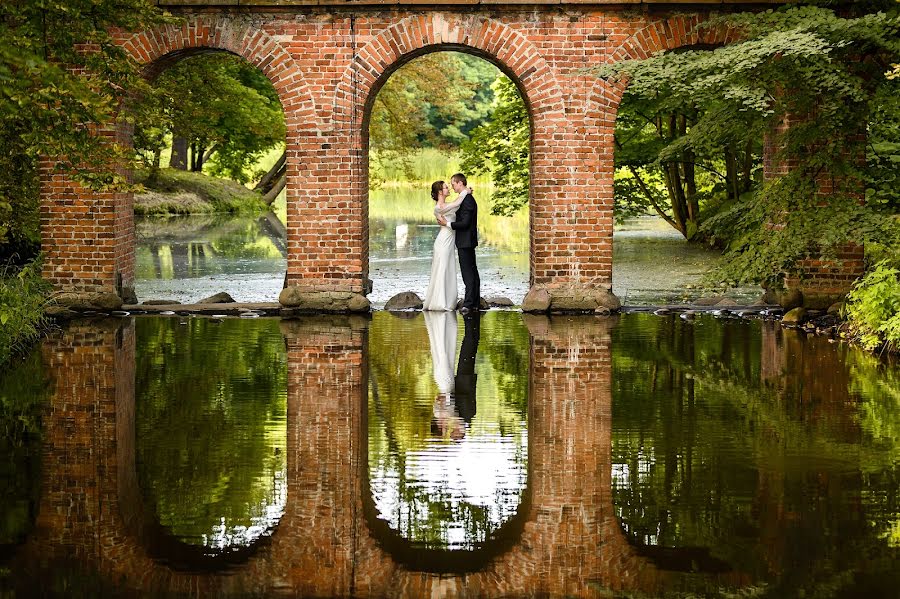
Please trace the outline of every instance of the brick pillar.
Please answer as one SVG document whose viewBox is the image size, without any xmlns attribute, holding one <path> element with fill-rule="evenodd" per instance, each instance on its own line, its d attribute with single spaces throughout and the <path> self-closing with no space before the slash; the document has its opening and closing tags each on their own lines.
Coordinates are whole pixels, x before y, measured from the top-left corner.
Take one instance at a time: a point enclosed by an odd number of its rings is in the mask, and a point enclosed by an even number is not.
<svg viewBox="0 0 900 599">
<path fill-rule="evenodd" d="M 118 524 L 117 502 L 118 444 L 124 442 L 133 444 L 133 430 L 122 430 L 122 422 L 133 423 L 134 355 L 134 329 L 132 323 L 125 321 L 92 321 L 88 324 L 71 323 L 65 330 L 46 339 L 41 348 L 43 361 L 52 377 L 51 398 L 43 416 L 43 456 L 41 498 L 35 530 L 24 547 L 17 555 L 17 572 L 33 572 L 37 576 L 56 569 L 54 564 L 76 565 L 83 573 L 93 576 L 101 571 L 106 549 L 122 539 L 125 531 Z M 120 413 L 130 409 L 131 415 Z"/>
<path fill-rule="evenodd" d="M 292 592 L 301 596 L 346 596 L 354 594 L 353 585 L 355 541 L 363 524 L 359 502 L 361 485 L 358 453 L 366 449 L 357 445 L 363 437 L 360 430 L 363 398 L 367 377 L 364 357 L 367 320 L 337 317 L 283 321 L 282 328 L 287 344 L 288 367 L 287 434 L 287 470 L 288 482 L 287 505 L 270 550 L 271 562 L 278 565 L 279 577 L 290 582 Z"/>
<path fill-rule="evenodd" d="M 802 294 L 804 307 L 824 309 L 834 302 L 841 301 L 850 290 L 854 281 L 864 273 L 864 247 L 858 244 L 848 243 L 839 249 L 834 260 L 813 256 L 798 263 L 798 273 L 785 277 L 785 286 L 792 290 L 799 290 Z M 766 182 L 800 168 L 800 161 L 794 158 L 789 160 L 779 158 L 777 154 L 780 148 L 779 139 L 799 118 L 790 116 L 783 119 L 774 129 L 765 136 L 763 154 L 763 175 Z M 863 190 L 847 189 L 849 182 L 836 177 L 833 173 L 823 172 L 816 176 L 817 195 L 821 204 L 826 204 L 836 193 L 848 194 L 863 199 Z M 864 135 L 847 135 L 847 154 L 861 161 L 865 160 Z M 854 187 L 857 182 L 850 182 Z"/>
<path fill-rule="evenodd" d="M 617 308 L 620 302 L 612 295 L 613 177 L 613 145 L 614 111 L 605 112 L 599 117 L 586 109 L 583 89 L 566 98 L 566 109 L 562 113 L 548 112 L 532 114 L 533 123 L 530 185 L 532 290 L 546 289 L 551 295 L 551 310 L 592 311 L 600 305 Z"/>
<path fill-rule="evenodd" d="M 89 307 L 102 300 L 107 306 L 115 298 L 100 298 L 97 294 L 114 295 L 127 302 L 137 301 L 134 295 L 134 226 L 132 194 L 119 192 L 96 192 L 79 184 L 68 175 L 54 170 L 55 161 L 45 157 L 40 164 L 40 189 L 41 243 L 45 258 L 42 275 L 57 291 L 66 292 L 64 303 Z M 100 134 L 111 141 L 122 141 L 129 133 L 110 124 L 108 129 Z"/>
</svg>

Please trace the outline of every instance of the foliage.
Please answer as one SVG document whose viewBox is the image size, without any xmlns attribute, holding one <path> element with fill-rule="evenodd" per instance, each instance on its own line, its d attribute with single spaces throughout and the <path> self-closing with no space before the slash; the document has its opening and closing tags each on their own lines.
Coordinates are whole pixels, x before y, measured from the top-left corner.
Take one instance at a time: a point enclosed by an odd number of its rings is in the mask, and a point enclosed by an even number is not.
<svg viewBox="0 0 900 599">
<path fill-rule="evenodd" d="M 413 153 L 418 149 L 433 147 L 443 149 L 455 148 L 470 135 L 471 131 L 487 118 L 493 96 L 491 84 L 499 75 L 499 71 L 490 63 L 474 56 L 453 52 L 437 52 L 416 59 L 398 69 L 378 92 L 372 107 L 369 123 L 370 157 L 372 161 L 371 178 L 376 187 L 387 178 L 382 172 L 392 163 L 401 165 L 404 179 L 420 181 L 423 177 L 412 162 Z"/>
<path fill-rule="evenodd" d="M 192 170 L 200 171 L 209 159 L 211 173 L 245 183 L 262 175 L 251 170 L 255 164 L 268 150 L 284 143 L 286 128 L 279 99 L 273 85 L 260 70 L 240 57 L 225 53 L 212 53 L 186 59 L 165 70 L 153 84 L 153 91 L 140 101 L 136 108 L 135 146 L 148 166 L 157 165 L 168 135 L 185 138 L 192 151 Z"/>
<path fill-rule="evenodd" d="M 190 319 L 184 326 L 171 319 L 141 319 L 136 322 L 136 420 L 135 425 L 138 479 L 161 524 L 188 543 L 206 545 L 210 551 L 227 550 L 233 545 L 247 545 L 255 527 L 270 525 L 271 509 L 283 508 L 285 485 L 287 367 L 284 342 L 277 320 L 244 321 L 232 319 L 217 323 L 207 319 Z"/>
<path fill-rule="evenodd" d="M 660 156 L 672 156 L 687 148 L 698 153 L 737 144 L 738 140 L 757 139 L 762 131 L 775 131 L 780 124 L 790 121 L 790 126 L 772 139 L 780 150 L 775 159 L 793 168 L 734 202 L 728 219 L 728 256 L 719 277 L 734 282 L 778 282 L 787 273 L 797 273 L 799 260 L 821 253 L 827 257 L 847 241 L 862 242 L 886 238 L 891 230 L 879 207 L 887 201 L 883 194 L 898 189 L 872 180 L 876 169 L 862 167 L 858 159 L 862 152 L 847 143 L 854 133 L 864 131 L 869 117 L 887 94 L 878 92 L 889 80 L 884 76 L 900 53 L 898 9 L 890 4 L 855 3 L 845 15 L 823 7 L 792 5 L 760 13 L 743 13 L 714 17 L 700 27 L 732 29 L 740 41 L 718 48 L 658 54 L 645 61 L 628 61 L 598 70 L 601 77 L 630 77 L 629 93 L 643 98 L 667 97 L 670 104 L 705 108 L 689 131 L 662 150 Z M 882 190 L 878 205 L 859 202 L 857 193 L 864 185 Z M 818 191 L 826 173 L 835 187 L 826 199 Z M 897 136 L 896 128 L 885 127 L 884 132 Z"/>
<path fill-rule="evenodd" d="M 126 150 L 97 137 L 98 125 L 112 122 L 123 99 L 130 93 L 140 93 L 146 86 L 135 65 L 113 41 L 112 32 L 144 29 L 165 21 L 164 15 L 148 0 L 19 0 L 0 3 L 0 170 L 6 175 L 0 187 L 0 245 L 11 244 L 17 248 L 35 248 L 37 237 L 36 169 L 39 156 L 49 156 L 55 169 L 72 173 L 77 180 L 96 190 L 125 185 L 122 173 L 114 167 L 129 155 Z"/>
<path fill-rule="evenodd" d="M 150 215 L 155 214 L 180 214 L 214 212 L 225 213 L 259 212 L 266 209 L 259 194 L 233 181 L 209 176 L 199 173 L 168 168 L 159 170 L 151 180 L 149 172 L 141 169 L 135 173 L 135 181 L 144 184 L 146 188 L 143 193 L 135 194 L 134 214 Z"/>
<path fill-rule="evenodd" d="M 495 105 L 488 121 L 473 131 L 471 137 L 463 146 L 463 171 L 477 174 L 490 172 L 495 188 L 491 214 L 509 216 L 527 203 L 529 182 L 530 122 L 526 106 L 514 83 L 506 77 L 500 77 L 493 85 L 496 95 Z"/>
<path fill-rule="evenodd" d="M 40 262 L 36 261 L 17 271 L 9 267 L 0 269 L 0 365 L 4 364 L 14 355 L 25 350 L 48 328 L 50 323 L 44 315 L 44 309 L 48 302 L 49 287 L 40 277 Z"/>
<path fill-rule="evenodd" d="M 865 349 L 872 350 L 883 348 L 889 351 L 896 351 L 900 346 L 900 269 L 890 266 L 886 260 L 881 260 L 875 267 L 856 283 L 853 289 L 848 295 L 848 299 L 845 309 L 851 332 Z"/>
</svg>

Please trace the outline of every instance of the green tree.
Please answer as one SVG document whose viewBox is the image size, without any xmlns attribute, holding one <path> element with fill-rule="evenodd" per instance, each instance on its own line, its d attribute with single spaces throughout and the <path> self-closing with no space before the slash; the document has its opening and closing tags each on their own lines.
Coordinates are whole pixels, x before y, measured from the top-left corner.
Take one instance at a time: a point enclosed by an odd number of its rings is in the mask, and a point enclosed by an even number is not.
<svg viewBox="0 0 900 599">
<path fill-rule="evenodd" d="M 824 7 L 794 5 L 760 13 L 743 13 L 716 17 L 700 27 L 727 28 L 736 32 L 740 41 L 709 51 L 691 50 L 657 55 L 645 61 L 629 61 L 598 70 L 603 77 L 629 76 L 631 94 L 647 99 L 663 94 L 683 106 L 715 106 L 699 115 L 692 128 L 663 148 L 659 156 L 674 156 L 687 149 L 700 153 L 701 148 L 726 148 L 745 137 L 746 132 L 775 131 L 780 124 L 790 120 L 792 126 L 772 138 L 779 151 L 776 159 L 794 164 L 790 172 L 769 181 L 710 219 L 704 227 L 708 233 L 726 237 L 729 241 L 720 277 L 735 282 L 780 282 L 785 275 L 797 273 L 800 260 L 822 254 L 827 257 L 847 242 L 883 241 L 892 236 L 891 221 L 884 218 L 884 208 L 898 189 L 883 184 L 871 162 L 860 163 L 864 150 L 847 142 L 864 131 L 885 95 L 880 90 L 891 81 L 886 76 L 900 55 L 900 24 L 896 3 L 870 2 L 843 6 L 841 13 Z M 818 193 L 822 174 L 830 175 L 835 187 L 827 198 Z M 866 188 L 882 190 L 878 202 L 860 201 L 858 191 Z M 885 127 L 881 132 L 897 138 L 897 127 Z"/>
<path fill-rule="evenodd" d="M 463 170 L 472 174 L 490 173 L 495 186 L 491 211 L 495 214 L 509 216 L 528 202 L 530 141 L 530 122 L 526 106 L 514 83 L 508 77 L 500 76 L 493 85 L 496 98 L 489 120 L 473 130 L 468 141 L 463 144 Z"/>
<path fill-rule="evenodd" d="M 240 58 L 227 53 L 214 53 L 183 60 L 161 74 L 154 84 L 154 90 L 139 107 L 134 146 L 145 156 L 145 162 L 157 169 L 166 134 L 185 139 L 190 152 L 190 169 L 200 173 L 206 164 L 213 174 L 246 183 L 263 175 L 250 170 L 263 153 L 284 143 L 286 128 L 279 99 L 271 83 L 259 69 Z"/>
<path fill-rule="evenodd" d="M 111 31 L 146 29 L 164 21 L 165 15 L 146 0 L 10 0 L 0 4 L 0 169 L 5 175 L 0 187 L 0 256 L 23 250 L 34 253 L 37 243 L 37 161 L 40 156 L 51 157 L 55 169 L 71 173 L 79 181 L 95 189 L 124 185 L 124 178 L 113 166 L 130 155 L 125 149 L 109 143 L 96 135 L 97 125 L 113 121 L 123 99 L 129 94 L 147 89 L 136 65 L 113 40 Z"/>
</svg>

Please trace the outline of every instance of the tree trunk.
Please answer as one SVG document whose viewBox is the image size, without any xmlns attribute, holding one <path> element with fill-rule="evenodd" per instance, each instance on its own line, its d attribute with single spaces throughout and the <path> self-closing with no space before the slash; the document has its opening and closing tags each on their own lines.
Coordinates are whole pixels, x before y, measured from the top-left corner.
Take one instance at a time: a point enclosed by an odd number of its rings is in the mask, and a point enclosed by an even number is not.
<svg viewBox="0 0 900 599">
<path fill-rule="evenodd" d="M 727 197 L 731 199 L 737 199 L 736 186 L 737 174 L 734 156 L 730 146 L 725 148 L 726 179 Z"/>
<path fill-rule="evenodd" d="M 263 200 L 267 206 L 271 206 L 280 193 L 284 188 L 286 184 L 286 170 L 283 169 L 281 174 L 273 185 L 263 196 Z"/>
<path fill-rule="evenodd" d="M 694 223 L 695 227 L 699 227 L 699 203 L 697 199 L 697 192 L 695 171 L 695 167 L 694 163 L 696 159 L 695 153 L 691 150 L 684 150 L 682 166 L 683 170 L 687 212 L 687 220 Z M 687 135 L 687 119 L 685 115 L 679 115 L 679 131 L 681 136 Z"/>
<path fill-rule="evenodd" d="M 170 167 L 179 170 L 187 170 L 188 152 L 188 144 L 186 138 L 178 136 L 173 136 L 172 151 L 170 161 Z"/>
<path fill-rule="evenodd" d="M 285 170 L 286 166 L 286 150 L 279 158 L 268 172 L 264 174 L 254 188 L 254 190 L 264 194 L 268 193 L 279 177 Z"/>
<path fill-rule="evenodd" d="M 746 192 L 750 190 L 752 186 L 752 180 L 753 152 L 752 154 L 753 144 L 752 140 L 748 140 L 745 147 L 743 170 L 742 191 Z"/>
</svg>

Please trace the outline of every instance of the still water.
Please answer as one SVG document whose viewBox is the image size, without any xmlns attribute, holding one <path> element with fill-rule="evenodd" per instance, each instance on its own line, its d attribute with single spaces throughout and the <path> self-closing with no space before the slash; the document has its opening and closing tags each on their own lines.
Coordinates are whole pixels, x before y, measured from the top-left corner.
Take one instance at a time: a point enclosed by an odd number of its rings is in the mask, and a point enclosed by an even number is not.
<svg viewBox="0 0 900 599">
<path fill-rule="evenodd" d="M 900 586 L 900 368 L 873 357 L 769 322 L 629 314 L 616 317 L 542 317 L 502 311 L 464 318 L 451 313 L 395 315 L 381 311 L 369 317 L 319 317 L 291 320 L 138 317 L 74 322 L 51 336 L 0 379 L 0 596 L 40 596 L 683 597 L 897 597 Z"/>
<path fill-rule="evenodd" d="M 139 299 L 173 299 L 187 304 L 225 290 L 240 302 L 274 302 L 283 287 L 285 269 L 283 211 L 258 218 L 211 215 L 137 218 L 136 291 Z M 629 306 L 679 303 L 708 294 L 696 288 L 720 258 L 715 251 L 689 244 L 660 218 L 643 216 L 617 226 L 614 235 L 613 264 L 613 291 Z M 370 277 L 374 284 L 369 299 L 377 309 L 398 292 L 414 291 L 423 297 L 427 287 L 434 239 L 439 230 L 430 211 L 434 205 L 426 193 L 409 184 L 372 191 L 370 201 Z M 519 304 L 528 290 L 529 268 L 527 211 L 508 218 L 490 215 L 490 187 L 477 193 L 480 206 L 478 260 L 483 296 L 504 296 Z M 759 288 L 730 290 L 729 297 L 748 304 L 760 295 Z M 464 289 L 460 276 L 457 287 Z"/>
</svg>

